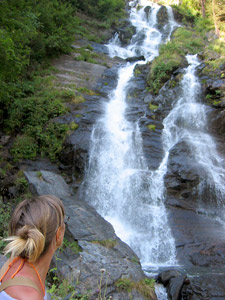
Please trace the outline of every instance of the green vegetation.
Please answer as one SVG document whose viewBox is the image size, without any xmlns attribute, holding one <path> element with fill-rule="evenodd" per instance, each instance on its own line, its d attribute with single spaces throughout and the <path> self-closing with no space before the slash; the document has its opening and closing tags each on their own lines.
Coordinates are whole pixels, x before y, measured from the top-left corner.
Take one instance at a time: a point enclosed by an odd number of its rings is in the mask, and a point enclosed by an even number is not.
<svg viewBox="0 0 225 300">
<path fill-rule="evenodd" d="M 119 18 L 123 13 L 123 9 L 125 4 L 123 0 L 103 0 L 95 1 L 91 0 L 79 1 L 73 0 L 69 1 L 57 0 L 44 1 L 26 0 L 1 0 L 0 5 L 0 126 L 7 135 L 14 135 L 14 142 L 10 152 L 16 161 L 23 159 L 35 159 L 36 155 L 47 156 L 54 162 L 62 148 L 62 144 L 69 130 L 74 130 L 79 126 L 75 123 L 69 124 L 62 124 L 54 122 L 54 118 L 68 111 L 64 102 L 71 102 L 76 105 L 85 101 L 82 95 L 73 92 L 69 90 L 61 90 L 55 87 L 56 83 L 53 75 L 54 71 L 48 67 L 49 59 L 62 53 L 68 53 L 72 50 L 71 45 L 75 38 L 80 35 L 96 41 L 99 35 L 91 38 L 91 27 L 98 27 L 97 33 L 100 29 L 109 28 L 113 19 Z M 92 52 L 92 47 L 88 45 L 77 50 L 79 54 L 76 59 L 95 63 L 96 54 Z M 92 19 L 81 20 L 78 16 L 78 10 L 82 10 L 89 14 Z M 93 91 L 80 91 L 92 96 Z M 101 22 L 93 19 L 93 17 L 101 18 Z"/>
<path fill-rule="evenodd" d="M 118 280 L 115 284 L 118 290 L 120 291 L 122 290 L 127 292 L 131 292 L 131 290 L 132 290 L 134 286 L 134 282 L 131 279 L 127 278 L 122 278 Z"/>
<path fill-rule="evenodd" d="M 125 1 L 121 0 L 88 0 L 78 1 L 79 0 L 72 1 L 74 0 L 70 1 L 75 4 L 75 6 L 89 14 L 91 16 L 104 20 L 111 19 L 113 18 L 114 20 L 119 17 L 123 16 L 123 10 L 125 7 Z"/>
<path fill-rule="evenodd" d="M 114 248 L 117 244 L 117 240 L 109 239 L 105 240 L 96 240 L 91 242 L 97 244 L 98 244 L 103 246 L 107 248 Z"/>
<path fill-rule="evenodd" d="M 150 124 L 148 125 L 147 126 L 150 131 L 155 131 L 156 127 L 157 126 L 153 124 Z"/>
<path fill-rule="evenodd" d="M 5 119 L 4 126 L 6 132 L 17 134 L 16 138 L 11 149 L 11 154 L 14 156 L 15 160 L 24 159 L 35 159 L 37 154 L 48 156 L 52 161 L 56 160 L 58 154 L 62 148 L 62 144 L 69 130 L 69 126 L 51 121 L 54 118 L 68 111 L 68 110 L 64 103 L 69 98 L 73 97 L 73 94 L 69 94 L 67 90 L 61 90 L 54 88 L 54 77 L 50 76 L 42 76 L 38 75 L 33 77 L 33 81 L 26 82 L 23 93 L 23 97 L 15 99 L 13 105 L 8 108 L 8 118 Z"/>
<path fill-rule="evenodd" d="M 206 0 L 202 1 L 196 0 L 187 0 L 179 1 L 179 5 L 173 5 L 174 1 L 172 0 L 160 0 L 159 2 L 160 4 L 171 5 L 172 3 L 173 8 L 179 12 L 183 16 L 183 20 L 182 20 L 184 24 L 189 24 L 195 22 L 195 24 L 201 22 L 199 23 L 204 23 L 204 26 L 201 26 L 202 28 L 205 27 L 205 32 L 209 31 L 209 30 L 213 29 L 219 37 L 220 36 L 223 40 L 225 37 L 225 22 L 224 24 L 225 16 L 225 8 L 223 0 Z"/>
<path fill-rule="evenodd" d="M 26 179 L 22 170 L 21 170 L 14 174 L 16 178 L 14 182 L 15 189 L 17 190 L 17 197 L 6 201 L 5 200 L 4 196 L 0 196 L 0 225 L 1 223 L 0 230 L 0 252 L 2 253 L 3 250 L 7 243 L 3 240 L 8 236 L 8 227 L 12 212 L 16 205 L 23 199 L 31 197 L 31 194 L 28 189 L 29 184 L 28 183 Z M 12 170 L 13 166 L 8 163 L 4 163 L 2 158 L 0 156 L 0 163 L 2 167 L 0 169 L 0 178 L 1 182 L 0 193 L 1 195 L 4 194 L 5 185 L 4 184 L 4 179 L 8 179 L 8 172 Z M 3 167 L 4 164 L 4 169 Z"/>
<path fill-rule="evenodd" d="M 139 281 L 140 282 L 135 282 L 128 278 L 122 278 L 118 280 L 115 285 L 119 291 L 125 291 L 129 293 L 130 292 L 134 289 L 138 291 L 141 295 L 143 295 L 146 300 L 153 299 L 154 297 L 154 288 L 155 280 L 151 278 L 145 278 Z"/>
<path fill-rule="evenodd" d="M 71 249 L 74 254 L 77 254 L 82 251 L 82 250 L 78 244 L 78 242 L 73 240 L 74 241 L 69 241 L 68 239 L 64 238 L 63 243 L 63 245 L 61 249 L 60 250 L 62 251 L 67 247 Z"/>
<path fill-rule="evenodd" d="M 84 61 L 92 63 L 97 63 L 97 60 L 96 62 L 95 58 L 99 58 L 99 55 L 91 51 L 85 47 L 81 47 L 83 48 L 74 49 L 74 53 L 75 52 L 80 54 L 73 59 L 80 61 Z"/>
<path fill-rule="evenodd" d="M 202 37 L 198 35 L 191 29 L 182 28 L 178 28 L 173 35 L 173 39 L 167 43 L 160 46 L 159 52 L 159 56 L 155 58 L 150 67 L 150 71 L 147 78 L 148 90 L 153 93 L 157 94 L 164 83 L 170 79 L 171 75 L 174 71 L 185 63 L 184 57 L 187 53 L 194 54 L 202 51 L 205 43 Z"/>
<path fill-rule="evenodd" d="M 73 122 L 71 122 L 70 125 L 70 129 L 73 131 L 77 129 L 79 127 L 77 123 Z"/>
<path fill-rule="evenodd" d="M 92 96 L 97 94 L 92 90 L 89 89 L 85 87 L 80 87 L 75 89 L 77 90 L 77 91 L 87 95 L 92 95 Z"/>
<path fill-rule="evenodd" d="M 44 0 L 38 1 L 31 0 L 27 1 L 23 0 L 4 0 L 0 2 L 0 62 L 1 66 L 0 77 L 0 107 L 1 115 L 4 119 L 8 117 L 8 110 L 14 105 L 14 101 L 18 99 L 18 101 L 31 91 L 27 87 L 29 78 L 33 67 L 47 58 L 62 53 L 69 52 L 71 44 L 73 40 L 74 28 L 76 25 L 76 19 L 74 16 L 74 9 L 68 4 L 63 3 L 57 0 L 45 1 Z"/>
<path fill-rule="evenodd" d="M 5 241 L 2 240 L 7 237 L 8 231 L 8 226 L 11 215 L 11 208 L 10 206 L 6 204 L 0 199 L 0 222 L 1 226 L 0 227 L 0 252 L 2 253 L 3 250 L 6 245 Z M 1 175 L 0 177 L 2 177 Z"/>
<path fill-rule="evenodd" d="M 157 110 L 158 109 L 158 105 L 155 105 L 151 103 L 149 105 L 149 109 L 153 111 Z"/>
</svg>

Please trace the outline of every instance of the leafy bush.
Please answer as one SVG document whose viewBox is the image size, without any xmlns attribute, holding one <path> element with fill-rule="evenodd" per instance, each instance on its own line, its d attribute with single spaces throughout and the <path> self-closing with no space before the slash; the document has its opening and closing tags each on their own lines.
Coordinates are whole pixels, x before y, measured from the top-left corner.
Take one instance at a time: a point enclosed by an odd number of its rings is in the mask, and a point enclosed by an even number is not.
<svg viewBox="0 0 225 300">
<path fill-rule="evenodd" d="M 63 3 L 59 0 L 44 1 L 44 0 L 37 1 L 33 0 L 2 0 L 0 3 L 0 111 L 1 121 L 8 118 L 8 111 L 10 107 L 14 106 L 14 101 L 18 100 L 30 91 L 27 88 L 27 76 L 30 76 L 31 69 L 38 63 L 42 63 L 47 57 L 70 51 L 70 46 L 74 38 L 73 35 L 77 22 L 74 16 L 74 8 L 67 3 Z"/>
<path fill-rule="evenodd" d="M 15 141 L 11 150 L 11 153 L 17 161 L 18 160 L 23 158 L 28 159 L 33 159 L 36 157 L 38 149 L 38 146 L 34 138 L 26 135 L 22 136 L 18 135 Z"/>
<path fill-rule="evenodd" d="M 121 0 L 84 0 L 77 3 L 75 3 L 75 6 L 86 12 L 92 16 L 105 20 L 109 19 L 113 17 L 114 18 L 117 16 L 121 16 L 121 12 L 122 13 L 125 6 L 125 1 Z"/>
<path fill-rule="evenodd" d="M 5 127 L 9 133 L 19 134 L 12 148 L 11 152 L 15 159 L 34 159 L 37 154 L 47 155 L 51 160 L 55 160 L 59 152 L 61 151 L 63 142 L 69 129 L 68 125 L 51 122 L 52 119 L 68 111 L 63 102 L 69 98 L 74 97 L 67 91 L 55 89 L 54 77 L 50 76 L 35 76 L 32 82 L 27 83 L 24 91 L 24 95 L 29 94 L 29 96 L 15 99 L 13 105 L 9 106 L 8 111 L 8 119 L 4 122 Z"/>
</svg>

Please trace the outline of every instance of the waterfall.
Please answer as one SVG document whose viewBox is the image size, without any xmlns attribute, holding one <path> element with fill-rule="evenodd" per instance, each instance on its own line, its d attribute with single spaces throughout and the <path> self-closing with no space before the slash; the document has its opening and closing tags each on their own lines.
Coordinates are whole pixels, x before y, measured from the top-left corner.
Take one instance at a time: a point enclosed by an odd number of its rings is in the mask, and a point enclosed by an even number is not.
<svg viewBox="0 0 225 300">
<path fill-rule="evenodd" d="M 126 99 L 130 80 L 133 76 L 133 70 L 137 63 L 128 63 L 121 67 L 118 73 L 118 81 L 116 89 L 109 96 L 109 102 L 105 104 L 105 113 L 94 125 L 91 137 L 90 156 L 82 191 L 87 202 L 94 206 L 101 215 L 113 225 L 116 233 L 121 239 L 130 245 L 139 257 L 143 266 L 157 267 L 161 266 L 172 265 L 176 264 L 175 244 L 169 226 L 164 200 L 164 177 L 166 170 L 166 155 L 157 171 L 149 170 L 143 153 L 142 138 L 138 124 L 127 121 L 125 115 L 127 104 Z M 152 60 L 158 55 L 158 48 L 162 40 L 162 34 L 156 27 L 158 11 L 161 7 L 148 1 L 141 0 L 139 4 L 139 9 L 136 8 L 137 1 L 130 1 L 130 20 L 136 31 L 128 47 L 122 47 L 118 35 L 113 38 L 108 46 L 110 56 L 119 56 L 123 58 L 144 55 L 145 62 L 139 60 L 139 64 Z M 145 7 L 151 5 L 149 16 L 146 13 Z M 170 28 L 173 28 L 174 21 Z"/>
<path fill-rule="evenodd" d="M 195 74 L 196 68 L 200 63 L 198 60 L 197 55 L 187 55 L 186 58 L 189 64 L 185 71 L 185 73 L 181 83 L 182 91 L 181 96 L 177 101 L 170 113 L 163 121 L 164 129 L 163 134 L 164 150 L 168 153 L 171 148 L 179 142 L 185 141 L 189 147 L 196 165 L 202 170 L 200 183 L 198 188 L 199 198 L 203 198 L 202 196 L 206 191 L 208 203 L 211 197 L 213 197 L 212 204 L 216 202 L 217 206 L 222 206 L 225 193 L 225 186 L 224 161 L 217 152 L 216 145 L 212 137 L 207 132 L 207 107 L 199 101 L 201 92 L 201 86 L 199 80 Z M 204 207 L 203 201 L 199 203 L 199 207 Z"/>
</svg>

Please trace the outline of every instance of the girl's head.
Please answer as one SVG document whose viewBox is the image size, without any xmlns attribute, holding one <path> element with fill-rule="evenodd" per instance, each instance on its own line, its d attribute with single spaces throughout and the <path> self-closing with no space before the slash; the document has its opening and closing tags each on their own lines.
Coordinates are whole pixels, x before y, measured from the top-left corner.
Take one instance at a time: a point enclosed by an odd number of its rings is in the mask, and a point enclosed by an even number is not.
<svg viewBox="0 0 225 300">
<path fill-rule="evenodd" d="M 57 234 L 58 229 L 64 226 L 64 208 L 61 200 L 54 196 L 48 195 L 42 195 L 44 196 L 35 197 L 31 199 L 27 199 L 18 204 L 18 205 L 14 211 L 9 224 L 9 238 L 5 239 L 9 242 L 4 251 L 6 255 L 10 252 L 12 257 L 19 256 L 26 259 L 30 262 L 36 262 L 48 249 Z"/>
</svg>

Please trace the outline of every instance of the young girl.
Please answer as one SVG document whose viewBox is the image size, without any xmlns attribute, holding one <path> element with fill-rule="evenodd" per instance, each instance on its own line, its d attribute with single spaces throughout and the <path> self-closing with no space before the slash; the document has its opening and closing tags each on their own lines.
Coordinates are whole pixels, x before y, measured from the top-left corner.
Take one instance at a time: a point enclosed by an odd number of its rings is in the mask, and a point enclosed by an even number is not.
<svg viewBox="0 0 225 300">
<path fill-rule="evenodd" d="M 45 279 L 50 266 L 51 261 L 56 249 L 62 245 L 65 230 L 64 217 L 64 208 L 61 200 L 56 197 L 48 195 L 45 195 L 22 201 L 16 208 L 12 216 L 9 226 L 9 236 L 6 240 L 10 243 L 4 248 L 4 253 L 12 255 L 0 271 L 0 300 L 11 300 L 15 299 L 22 300 L 41 300 L 46 299 L 45 286 Z"/>
</svg>

